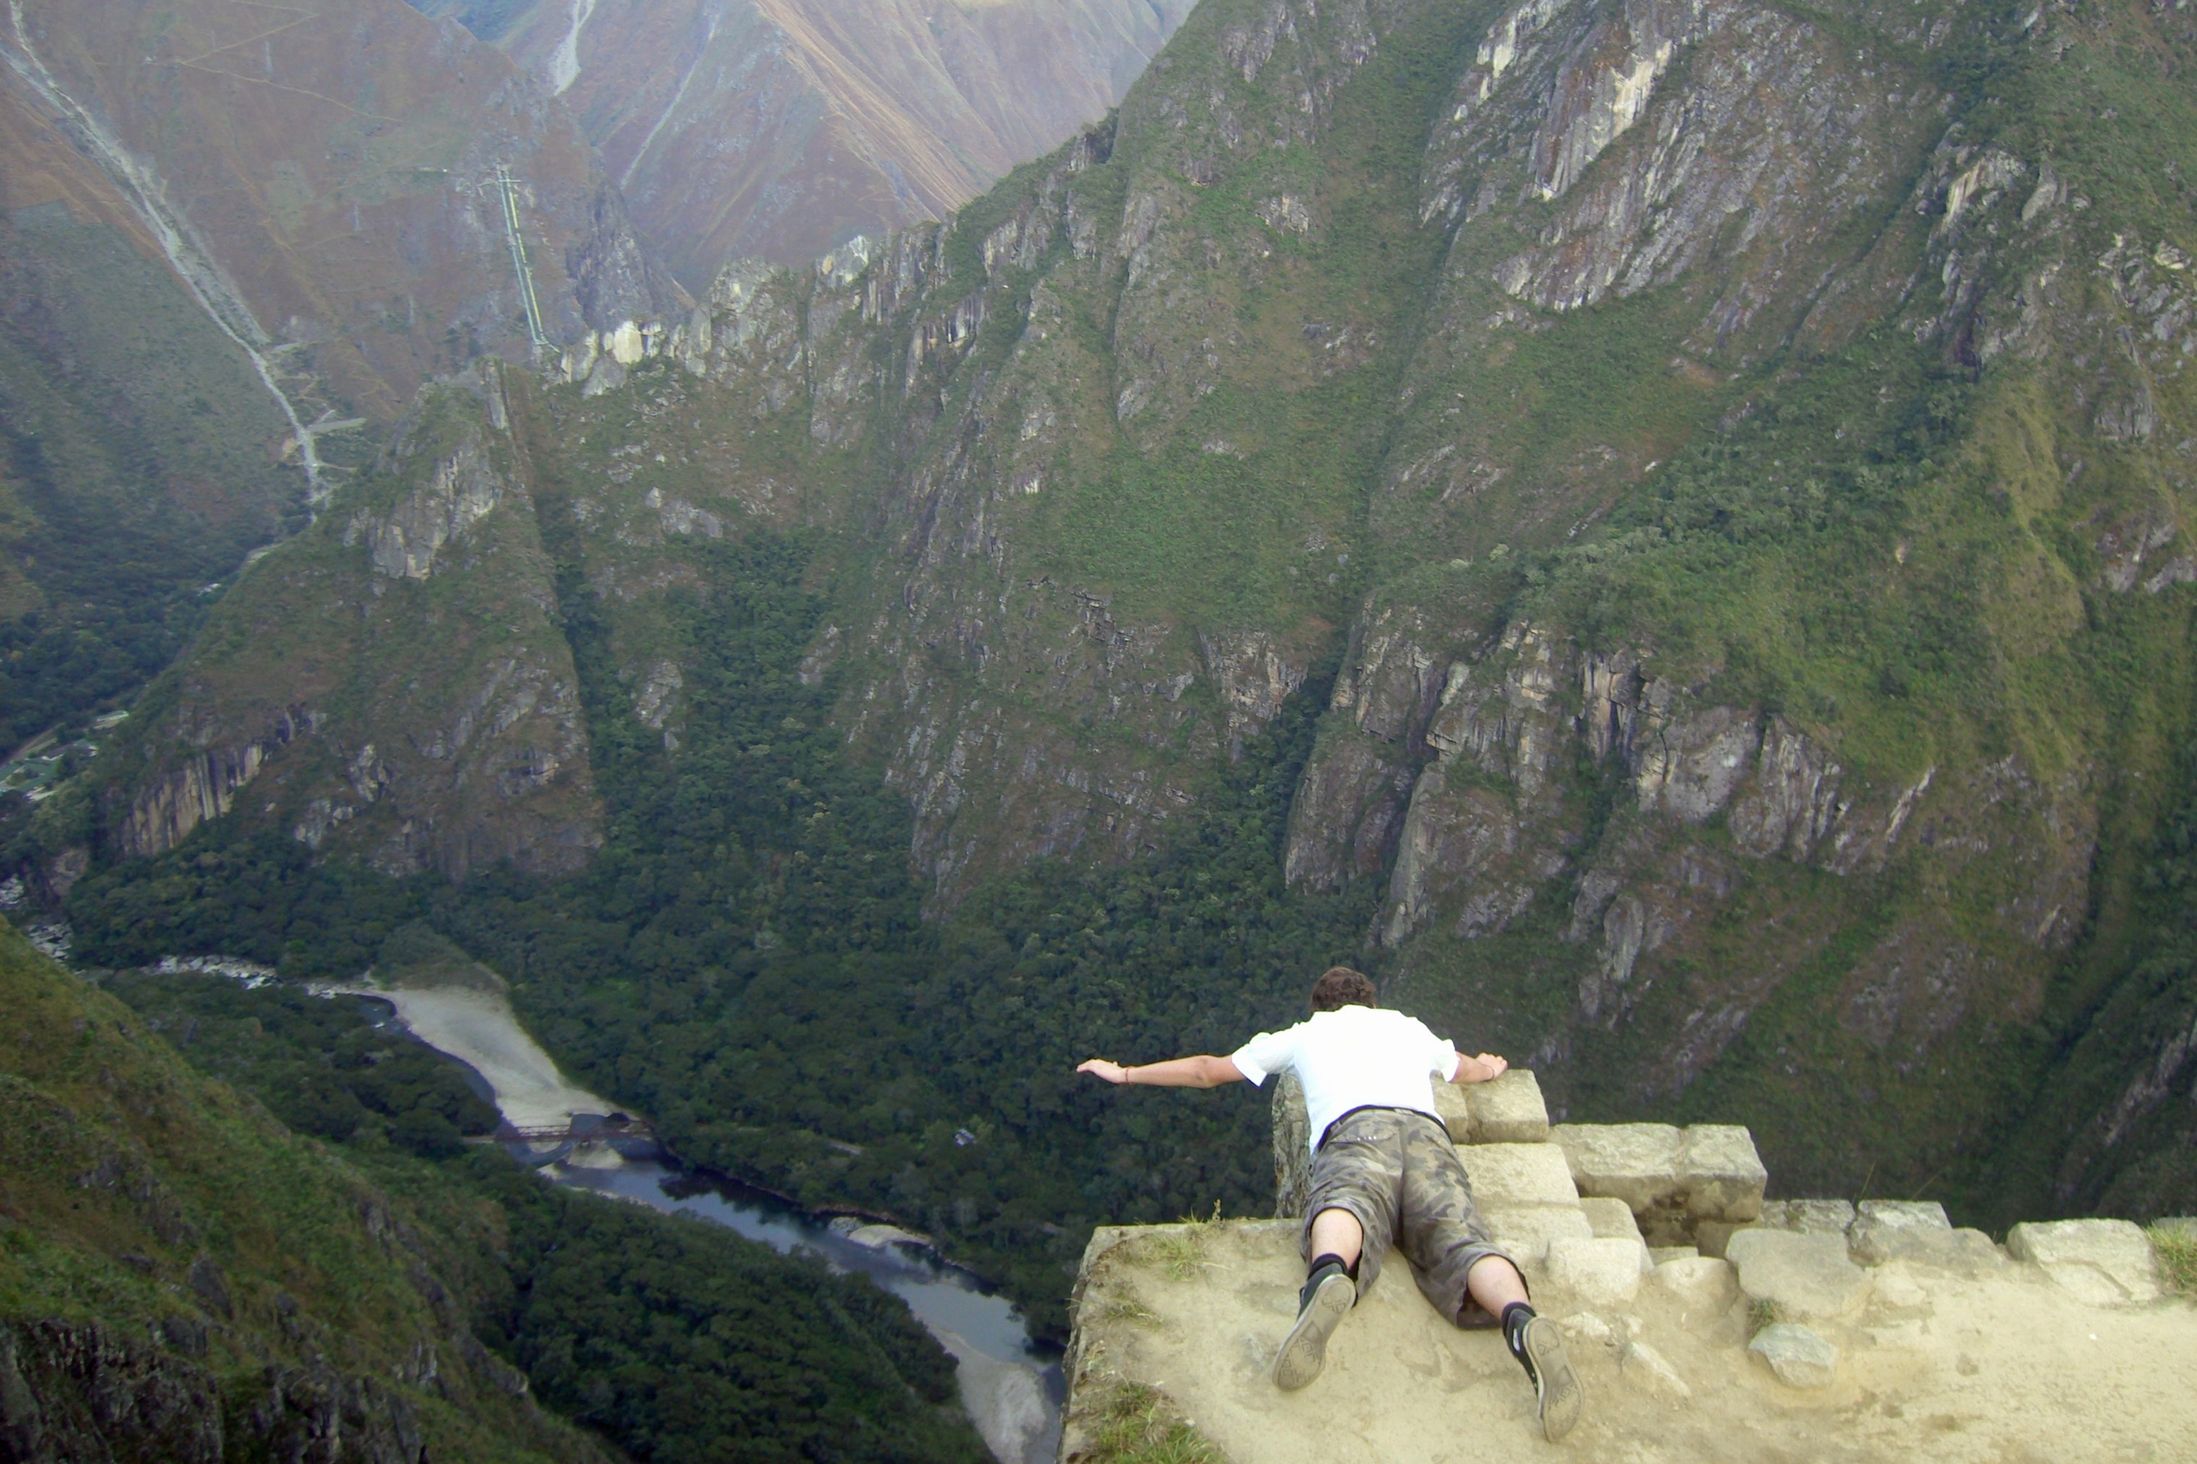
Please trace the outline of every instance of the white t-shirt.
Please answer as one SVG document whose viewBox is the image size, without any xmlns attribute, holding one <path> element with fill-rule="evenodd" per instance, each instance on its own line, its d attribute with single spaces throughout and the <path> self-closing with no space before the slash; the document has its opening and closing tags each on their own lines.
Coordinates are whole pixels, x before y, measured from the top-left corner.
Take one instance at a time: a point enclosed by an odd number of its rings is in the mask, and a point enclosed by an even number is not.
<svg viewBox="0 0 2197 1464">
<path fill-rule="evenodd" d="M 1355 1005 L 1320 1013 L 1282 1032 L 1257 1034 L 1230 1056 L 1247 1081 L 1259 1086 L 1270 1073 L 1294 1069 L 1304 1088 L 1314 1149 L 1330 1125 L 1345 1112 L 1367 1106 L 1406 1108 L 1436 1116 L 1432 1079 L 1453 1080 L 1461 1058 L 1451 1041 L 1438 1037 L 1420 1021 L 1397 1012 Z"/>
</svg>

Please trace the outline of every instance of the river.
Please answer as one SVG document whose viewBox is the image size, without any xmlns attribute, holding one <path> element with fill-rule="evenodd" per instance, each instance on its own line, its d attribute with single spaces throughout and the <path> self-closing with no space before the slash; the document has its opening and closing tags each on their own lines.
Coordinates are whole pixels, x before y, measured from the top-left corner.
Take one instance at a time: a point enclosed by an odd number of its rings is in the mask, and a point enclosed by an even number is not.
<svg viewBox="0 0 2197 1464">
<path fill-rule="evenodd" d="M 905 1301 L 916 1317 L 957 1360 L 963 1405 L 1000 1464 L 1049 1464 L 1057 1457 L 1063 1384 L 1057 1353 L 1034 1344 L 1019 1313 L 975 1276 L 941 1260 L 921 1238 L 887 1226 L 812 1216 L 776 1197 L 726 1178 L 688 1171 L 657 1158 L 625 1158 L 606 1143 L 588 1143 L 547 1164 L 524 1143 L 508 1146 L 554 1182 L 671 1212 L 689 1213 L 779 1250 L 811 1252 L 838 1270 L 861 1273 Z M 572 1085 L 520 1024 L 501 992 L 465 988 L 407 989 L 346 986 L 321 988 L 327 995 L 360 997 L 374 1003 L 422 1041 L 462 1065 L 514 1127 L 549 1127 L 569 1122 L 572 1114 L 609 1114 L 621 1106 Z"/>
<path fill-rule="evenodd" d="M 917 1318 L 956 1359 L 964 1405 L 996 1457 L 1006 1464 L 1051 1464 L 1058 1453 L 1063 1382 L 1056 1357 L 1033 1346 L 1019 1313 L 969 1272 L 942 1262 L 926 1245 L 897 1238 L 906 1232 L 844 1220 L 827 1222 L 735 1181 L 690 1173 L 655 1161 L 627 1159 L 606 1165 L 588 1153 L 580 1161 L 550 1165 L 542 1172 L 559 1182 L 715 1222 L 783 1252 L 807 1251 L 838 1269 L 861 1273 L 906 1302 Z"/>
</svg>

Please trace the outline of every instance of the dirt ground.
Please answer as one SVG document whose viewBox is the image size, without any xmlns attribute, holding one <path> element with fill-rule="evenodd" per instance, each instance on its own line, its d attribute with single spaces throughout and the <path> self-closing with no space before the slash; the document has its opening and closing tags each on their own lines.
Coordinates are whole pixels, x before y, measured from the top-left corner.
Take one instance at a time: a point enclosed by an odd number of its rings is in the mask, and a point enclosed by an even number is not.
<svg viewBox="0 0 2197 1464">
<path fill-rule="evenodd" d="M 1929 1459 L 1934 1464 L 2023 1464 L 2197 1460 L 2197 1306 L 2179 1299 L 2111 1309 L 2082 1305 L 2036 1268 L 2012 1263 L 1977 1280 L 1894 1263 L 1875 1268 L 1872 1299 L 1848 1321 L 1813 1325 L 1840 1350 L 1835 1382 L 1819 1392 L 1786 1387 L 1746 1350 L 1750 1322 L 1743 1298 L 1709 1315 L 1689 1315 L 1661 1288 L 1644 1285 L 1635 1301 L 1594 1311 L 1595 1322 L 1545 1286 L 1536 1298 L 1545 1314 L 1563 1320 L 1588 1399 L 1583 1423 L 1559 1446 L 1541 1439 L 1526 1379 L 1493 1332 L 1461 1333 L 1435 1317 L 1398 1263 L 1342 1322 L 1321 1377 L 1299 1394 L 1278 1393 L 1266 1373 L 1275 1347 L 1292 1322 L 1301 1274 L 1290 1226 L 1255 1222 L 1202 1227 L 1189 1243 L 1135 1237 L 1091 1264 L 1080 1316 L 1084 1334 L 1070 1419 L 1071 1448 L 1116 1382 L 1154 1386 L 1193 1427 L 1237 1464 L 1413 1464 L 1423 1461 L 1579 1459 L 1625 1464 L 1771 1464 Z M 1629 1338 L 1667 1362 L 1675 1383 L 1624 1349 Z"/>
</svg>

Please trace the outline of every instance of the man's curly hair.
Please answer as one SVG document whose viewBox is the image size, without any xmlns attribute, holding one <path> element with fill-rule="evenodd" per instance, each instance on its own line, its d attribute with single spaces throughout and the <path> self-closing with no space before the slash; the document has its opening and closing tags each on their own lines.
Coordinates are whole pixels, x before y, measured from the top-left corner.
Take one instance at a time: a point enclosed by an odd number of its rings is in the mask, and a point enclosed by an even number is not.
<svg viewBox="0 0 2197 1464">
<path fill-rule="evenodd" d="M 1312 988 L 1310 1000 L 1312 1009 L 1315 1013 L 1331 1011 L 1353 1004 L 1373 1007 L 1377 1005 L 1375 987 L 1366 974 L 1346 966 L 1333 966 L 1323 973 Z"/>
</svg>

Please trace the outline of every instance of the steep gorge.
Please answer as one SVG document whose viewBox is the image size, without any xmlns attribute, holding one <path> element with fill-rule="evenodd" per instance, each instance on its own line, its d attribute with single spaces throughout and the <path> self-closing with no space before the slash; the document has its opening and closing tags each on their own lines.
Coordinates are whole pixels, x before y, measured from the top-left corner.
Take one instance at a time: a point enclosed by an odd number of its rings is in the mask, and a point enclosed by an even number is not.
<svg viewBox="0 0 2197 1464">
<path fill-rule="evenodd" d="M 1409 0 L 1207 0 L 1106 123 L 939 225 L 846 246 L 804 271 L 728 268 L 695 311 L 590 334 L 546 384 L 499 371 L 430 398 L 418 432 L 302 542 L 260 564 L 150 709 L 104 795 L 113 831 L 210 750 L 261 746 L 281 716 L 312 730 L 267 754 L 237 811 L 337 856 L 462 876 L 501 857 L 548 873 L 580 863 L 603 829 L 570 609 L 578 592 L 601 614 L 619 699 L 674 768 L 688 740 L 699 653 L 683 626 L 714 542 L 793 534 L 818 547 L 803 583 L 826 601 L 800 675 L 833 694 L 833 733 L 909 804 L 914 861 L 939 916 L 1036 860 L 1129 866 L 1197 818 L 1202 788 L 1340 658 L 1278 856 L 1299 896 L 1366 894 L 1377 960 L 1397 999 L 1482 1044 L 1532 1055 L 1560 1106 L 1745 1118 L 1791 1184 L 1938 1187 L 1966 1204 L 2072 1205 L 2141 1167 L 2131 1204 L 2188 1203 L 2189 1165 L 2154 1147 L 2191 1100 L 2187 977 L 2146 1002 L 2116 1001 L 2150 936 L 2138 896 L 2191 730 L 2191 458 L 2196 24 L 2186 6 L 1794 8 L 1719 0 L 1542 0 L 1464 10 Z M 2055 1062 L 2089 1045 L 2156 1069 L 2112 1134 L 2153 1136 L 2051 1190 L 2077 1129 L 2021 1123 Z M 367 622 L 467 648 L 423 671 L 353 636 Z M 1002 1098 L 987 1119 L 1041 1149 L 1051 1097 Z"/>
</svg>

